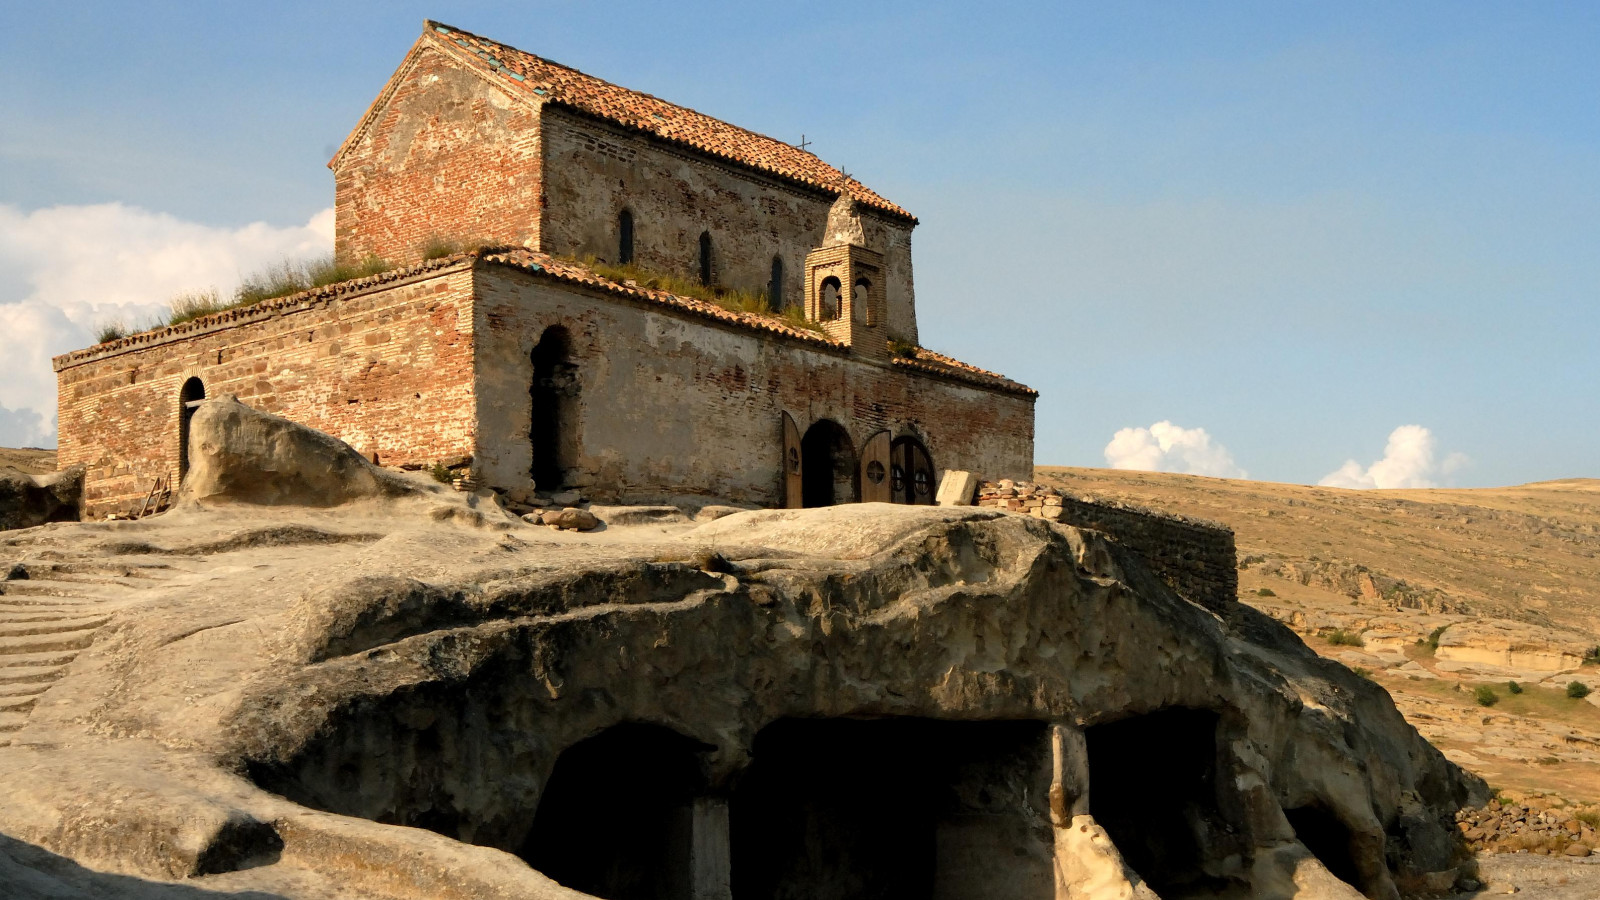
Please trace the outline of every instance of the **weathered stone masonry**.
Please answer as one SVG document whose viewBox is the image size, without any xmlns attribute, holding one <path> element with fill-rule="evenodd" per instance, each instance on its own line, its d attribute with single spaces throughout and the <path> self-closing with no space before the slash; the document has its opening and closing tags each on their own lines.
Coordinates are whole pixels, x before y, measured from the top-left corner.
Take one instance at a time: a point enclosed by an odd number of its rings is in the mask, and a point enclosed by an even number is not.
<svg viewBox="0 0 1600 900">
<path fill-rule="evenodd" d="M 859 199 L 866 244 L 884 255 L 883 294 L 890 337 L 914 343 L 917 339 L 911 252 L 913 217 L 807 152 L 645 95 L 636 94 L 504 45 L 439 25 L 430 25 L 331 163 L 336 183 L 336 250 L 350 259 L 377 256 L 401 265 L 416 262 L 430 241 L 484 242 L 619 263 L 618 217 L 626 210 L 635 224 L 632 261 L 653 270 L 698 277 L 701 233 L 709 237 L 711 282 L 749 291 L 769 289 L 775 258 L 783 271 L 775 307 L 800 305 L 802 266 L 841 191 Z"/>
<path fill-rule="evenodd" d="M 323 429 L 387 464 L 420 467 L 471 460 L 485 482 L 506 489 L 530 486 L 532 348 L 552 325 L 569 332 L 578 412 L 575 467 L 567 481 L 599 499 L 636 501 L 694 495 L 765 505 L 783 504 L 781 417 L 785 412 L 803 427 L 821 418 L 839 423 L 857 447 L 880 430 L 921 440 L 937 465 L 1023 475 L 1031 469 L 1033 392 L 998 378 L 935 362 L 861 360 L 825 337 L 683 298 L 637 291 L 592 277 L 541 255 L 514 251 L 489 257 L 458 257 L 213 316 L 59 357 L 61 460 L 88 465 L 86 513 L 93 516 L 134 506 L 158 476 L 178 477 L 179 391 L 188 378 L 200 378 L 208 397 L 231 392 L 253 406 Z"/>
<path fill-rule="evenodd" d="M 384 465 L 470 469 L 474 481 L 511 492 L 580 490 L 595 501 L 652 502 L 698 497 L 756 505 L 817 506 L 858 500 L 932 504 L 940 470 L 956 468 L 1021 478 L 1032 473 L 1034 390 L 917 346 L 908 212 L 805 150 L 432 21 L 330 164 L 336 183 L 336 254 L 351 261 L 377 256 L 400 269 L 132 336 L 57 358 L 61 462 L 86 464 L 86 514 L 132 509 L 162 479 L 182 479 L 186 412 L 195 400 L 224 394 L 337 436 Z M 766 292 L 765 312 L 741 312 L 727 291 Z M 677 294 L 640 286 L 673 283 Z M 633 265 L 607 269 L 589 258 Z"/>
<path fill-rule="evenodd" d="M 468 267 L 431 265 L 327 288 L 134 336 L 58 357 L 60 464 L 86 464 L 85 515 L 123 510 L 143 498 L 158 475 L 178 479 L 179 392 L 188 378 L 199 377 L 208 397 L 232 392 L 251 405 L 328 432 L 394 466 L 470 457 L 475 438 L 472 414 L 471 276 Z"/>
</svg>

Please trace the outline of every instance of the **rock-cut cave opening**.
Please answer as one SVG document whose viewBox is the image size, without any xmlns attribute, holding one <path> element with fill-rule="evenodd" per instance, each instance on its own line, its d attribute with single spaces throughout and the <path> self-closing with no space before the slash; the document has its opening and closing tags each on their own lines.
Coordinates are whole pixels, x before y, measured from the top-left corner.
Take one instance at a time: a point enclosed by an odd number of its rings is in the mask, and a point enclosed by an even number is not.
<svg viewBox="0 0 1600 900">
<path fill-rule="evenodd" d="M 1352 831 L 1335 815 L 1321 806 L 1313 804 L 1284 810 L 1285 815 L 1300 841 L 1333 875 L 1346 883 L 1358 888 L 1364 885 L 1357 863 Z"/>
<path fill-rule="evenodd" d="M 787 719 L 771 724 L 756 735 L 752 764 L 739 780 L 731 798 L 732 895 L 743 900 L 784 900 L 819 897 L 883 900 L 906 898 L 1053 898 L 1050 829 L 1044 804 L 1049 784 L 1049 759 L 1045 725 L 1035 722 L 955 722 L 897 717 L 893 719 Z"/>
<path fill-rule="evenodd" d="M 1219 800 L 1218 714 L 1213 711 L 1181 708 L 1162 710 L 1085 729 L 1089 765 L 1091 814 L 1109 835 L 1129 865 L 1162 897 L 1174 900 L 1211 897 L 1230 892 L 1239 886 L 1208 868 L 1207 861 L 1225 858 L 1237 832 Z"/>
<path fill-rule="evenodd" d="M 561 885 L 611 900 L 686 900 L 690 895 L 691 802 L 706 786 L 700 754 L 708 747 L 663 727 L 627 722 L 570 746 L 559 756 L 538 805 L 531 829 L 517 855 Z"/>
</svg>

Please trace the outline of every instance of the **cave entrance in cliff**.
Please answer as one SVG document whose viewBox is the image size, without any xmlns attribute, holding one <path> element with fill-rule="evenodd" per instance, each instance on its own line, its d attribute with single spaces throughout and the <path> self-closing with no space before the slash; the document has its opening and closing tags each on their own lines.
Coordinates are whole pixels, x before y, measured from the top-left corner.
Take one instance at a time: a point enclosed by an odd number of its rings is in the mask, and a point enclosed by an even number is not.
<svg viewBox="0 0 1600 900">
<path fill-rule="evenodd" d="M 1356 858 L 1353 833 L 1336 815 L 1319 805 L 1312 804 L 1283 811 L 1298 839 L 1335 877 L 1358 889 L 1365 886 Z"/>
<path fill-rule="evenodd" d="M 1227 835 L 1240 833 L 1219 801 L 1219 714 L 1208 710 L 1174 708 L 1086 728 L 1090 784 L 1090 813 L 1104 827 L 1128 864 L 1162 897 L 1172 900 L 1218 896 L 1238 886 L 1206 866 L 1233 851 L 1224 847 Z"/>
<path fill-rule="evenodd" d="M 1037 722 L 953 722 L 914 718 L 884 719 L 783 719 L 757 734 L 750 767 L 739 780 L 731 798 L 730 819 L 733 896 L 743 900 L 831 897 L 877 900 L 936 897 L 957 900 L 999 897 L 1045 900 L 1054 896 L 1051 837 L 1046 802 L 1051 777 L 1047 726 Z"/>
<path fill-rule="evenodd" d="M 558 759 L 542 793 L 531 830 L 517 854 L 527 863 L 564 886 L 610 900 L 689 900 L 691 893 L 692 800 L 706 785 L 700 755 L 708 747 L 661 726 L 631 723 L 614 726 L 565 750 Z"/>
<path fill-rule="evenodd" d="M 198 406 L 205 398 L 205 389 L 200 378 L 192 377 L 184 382 L 180 389 L 179 402 L 178 455 L 178 482 L 182 482 L 190 467 L 189 439 L 192 419 Z"/>
<path fill-rule="evenodd" d="M 530 440 L 532 452 L 531 476 L 538 490 L 552 491 L 566 486 L 568 472 L 578 465 L 578 418 L 576 365 L 571 361 L 570 338 L 566 327 L 557 325 L 545 329 L 531 354 L 532 368 Z"/>
<path fill-rule="evenodd" d="M 824 507 L 842 503 L 855 502 L 859 496 L 857 462 L 853 443 L 847 431 L 836 422 L 822 418 L 808 428 L 801 441 L 802 476 L 801 480 L 803 507 L 808 508 Z"/>
</svg>

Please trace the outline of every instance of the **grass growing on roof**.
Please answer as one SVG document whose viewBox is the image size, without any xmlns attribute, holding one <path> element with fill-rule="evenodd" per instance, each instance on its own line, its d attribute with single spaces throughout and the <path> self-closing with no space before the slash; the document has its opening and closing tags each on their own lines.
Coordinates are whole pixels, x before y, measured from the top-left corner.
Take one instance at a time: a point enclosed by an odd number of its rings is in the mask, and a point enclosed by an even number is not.
<svg viewBox="0 0 1600 900">
<path fill-rule="evenodd" d="M 587 268 L 602 278 L 621 284 L 631 283 L 637 286 L 710 302 L 725 309 L 777 319 L 795 328 L 821 333 L 819 326 L 805 318 L 801 310 L 790 306 L 779 313 L 774 311 L 766 290 L 750 291 L 703 284 L 695 280 L 668 273 L 663 273 L 645 269 L 635 264 L 612 264 L 592 256 L 567 259 Z"/>
<path fill-rule="evenodd" d="M 132 333 L 123 321 L 118 319 L 101 322 L 95 325 L 96 343 L 106 343 L 122 339 Z"/>
<path fill-rule="evenodd" d="M 263 268 L 246 277 L 231 298 L 223 299 L 214 288 L 180 293 L 171 299 L 165 325 L 176 325 L 219 312 L 242 307 L 320 287 L 386 272 L 394 268 L 386 261 L 374 255 L 356 263 L 340 260 L 331 254 L 323 257 L 300 261 L 286 259 Z"/>
</svg>

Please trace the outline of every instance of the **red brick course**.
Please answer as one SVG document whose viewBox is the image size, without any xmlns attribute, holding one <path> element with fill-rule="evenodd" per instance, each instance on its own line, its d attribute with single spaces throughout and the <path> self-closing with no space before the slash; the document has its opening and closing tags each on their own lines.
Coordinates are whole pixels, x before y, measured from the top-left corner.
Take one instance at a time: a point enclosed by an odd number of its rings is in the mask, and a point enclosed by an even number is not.
<svg viewBox="0 0 1600 900">
<path fill-rule="evenodd" d="M 466 263 L 391 284 L 379 284 L 362 293 L 309 300 L 285 307 L 258 308 L 130 340 L 104 352 L 89 351 L 58 358 L 60 465 L 86 464 L 85 513 L 90 518 L 138 504 L 158 476 L 178 476 L 179 389 L 189 377 L 201 378 L 208 398 L 231 392 L 251 406 L 327 431 L 365 452 L 376 452 L 383 464 L 422 464 L 468 456 L 473 452 L 471 290 L 470 267 Z"/>
</svg>

